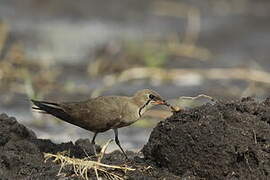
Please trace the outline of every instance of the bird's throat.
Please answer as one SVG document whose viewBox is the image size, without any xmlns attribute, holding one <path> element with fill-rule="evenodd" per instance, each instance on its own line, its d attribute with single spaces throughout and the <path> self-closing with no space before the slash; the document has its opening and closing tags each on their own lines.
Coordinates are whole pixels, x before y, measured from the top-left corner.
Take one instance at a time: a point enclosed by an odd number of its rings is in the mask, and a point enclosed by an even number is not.
<svg viewBox="0 0 270 180">
<path fill-rule="evenodd" d="M 139 117 L 141 117 L 143 113 L 147 110 L 145 108 L 147 107 L 147 105 L 149 104 L 151 100 L 148 100 L 142 107 L 139 108 L 139 112 L 138 113 L 139 113 Z M 145 109 L 145 110 L 144 110 Z"/>
</svg>

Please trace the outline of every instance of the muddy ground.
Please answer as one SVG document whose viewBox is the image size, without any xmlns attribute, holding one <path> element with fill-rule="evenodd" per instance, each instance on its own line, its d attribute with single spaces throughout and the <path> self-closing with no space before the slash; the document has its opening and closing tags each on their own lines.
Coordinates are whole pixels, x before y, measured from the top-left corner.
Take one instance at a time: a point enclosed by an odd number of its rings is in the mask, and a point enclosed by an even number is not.
<svg viewBox="0 0 270 180">
<path fill-rule="evenodd" d="M 123 155 L 118 151 L 106 154 L 102 162 L 107 164 L 118 165 L 127 165 L 137 170 L 125 172 L 113 170 L 111 171 L 126 179 L 220 179 L 270 179 L 270 98 L 258 104 L 251 97 L 231 102 L 219 102 L 214 105 L 204 105 L 195 109 L 179 111 L 166 120 L 159 123 L 154 129 L 147 144 L 143 147 L 142 151 L 144 155 L 132 152 L 128 152 L 130 160 L 126 161 Z M 43 154 L 45 152 L 57 153 L 68 150 L 71 157 L 83 158 L 94 152 L 88 140 L 80 139 L 74 143 L 70 143 L 55 144 L 48 140 L 38 139 L 33 132 L 17 122 L 15 118 L 9 117 L 5 114 L 0 114 L 0 175 L 1 179 L 81 179 L 72 172 L 71 168 L 64 168 L 61 175 L 57 176 L 60 165 L 49 160 L 45 164 Z M 89 176 L 94 177 L 94 172 L 90 172 Z"/>
</svg>

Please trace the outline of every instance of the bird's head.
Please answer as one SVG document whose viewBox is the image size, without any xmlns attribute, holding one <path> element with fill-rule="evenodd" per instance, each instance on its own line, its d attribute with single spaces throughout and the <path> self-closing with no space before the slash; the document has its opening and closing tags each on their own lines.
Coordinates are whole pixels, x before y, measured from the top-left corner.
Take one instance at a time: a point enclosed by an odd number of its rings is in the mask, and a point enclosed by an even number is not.
<svg viewBox="0 0 270 180">
<path fill-rule="evenodd" d="M 152 90 L 148 89 L 145 89 L 137 91 L 133 97 L 135 104 L 137 104 L 140 109 L 140 115 L 147 110 L 156 105 L 167 105 L 166 101 L 156 92 Z"/>
</svg>

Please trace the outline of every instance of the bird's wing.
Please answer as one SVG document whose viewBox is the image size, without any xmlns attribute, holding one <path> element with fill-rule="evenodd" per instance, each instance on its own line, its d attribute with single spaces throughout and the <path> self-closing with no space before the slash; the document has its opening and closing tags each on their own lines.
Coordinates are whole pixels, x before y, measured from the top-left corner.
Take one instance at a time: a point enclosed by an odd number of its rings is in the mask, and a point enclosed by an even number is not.
<svg viewBox="0 0 270 180">
<path fill-rule="evenodd" d="M 64 103 L 61 105 L 63 110 L 72 117 L 72 119 L 77 122 L 69 122 L 71 123 L 91 131 L 101 132 L 112 128 L 119 123 L 119 119 L 121 118 L 121 108 L 118 99 L 113 97 L 99 97 L 97 98 L 88 100 L 88 101 L 81 102 L 75 103 Z"/>
</svg>

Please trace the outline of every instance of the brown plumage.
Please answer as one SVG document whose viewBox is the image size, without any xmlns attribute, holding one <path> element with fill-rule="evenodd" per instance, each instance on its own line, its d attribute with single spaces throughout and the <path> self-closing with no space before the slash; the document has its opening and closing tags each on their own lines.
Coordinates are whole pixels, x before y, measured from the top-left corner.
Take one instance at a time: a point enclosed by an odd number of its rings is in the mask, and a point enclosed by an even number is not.
<svg viewBox="0 0 270 180">
<path fill-rule="evenodd" d="M 137 91 L 133 97 L 121 96 L 101 96 L 96 98 L 92 98 L 85 101 L 77 102 L 62 102 L 62 103 L 31 100 L 36 107 L 32 108 L 52 115 L 62 120 L 80 127 L 95 133 L 91 143 L 95 144 L 95 139 L 97 134 L 108 130 L 113 128 L 115 135 L 115 141 L 125 156 L 127 157 L 120 144 L 118 137 L 118 128 L 128 126 L 133 123 L 137 121 L 142 115 L 146 111 L 155 105 L 160 104 L 164 105 L 168 105 L 157 92 L 147 89 Z"/>
</svg>

